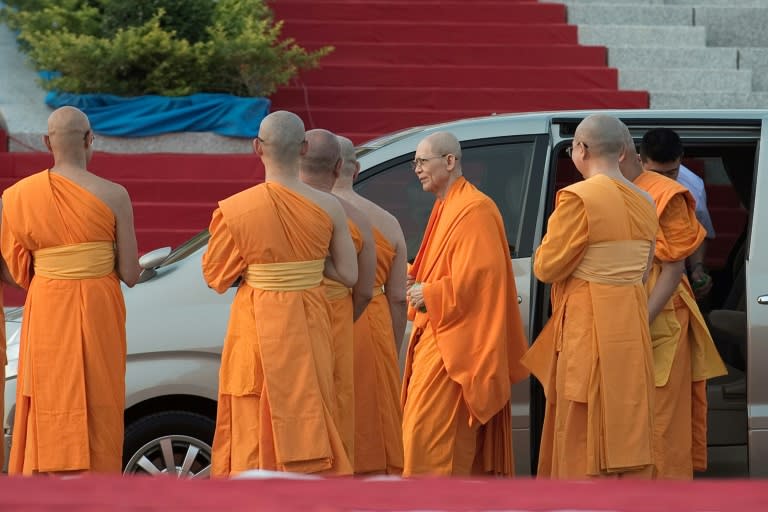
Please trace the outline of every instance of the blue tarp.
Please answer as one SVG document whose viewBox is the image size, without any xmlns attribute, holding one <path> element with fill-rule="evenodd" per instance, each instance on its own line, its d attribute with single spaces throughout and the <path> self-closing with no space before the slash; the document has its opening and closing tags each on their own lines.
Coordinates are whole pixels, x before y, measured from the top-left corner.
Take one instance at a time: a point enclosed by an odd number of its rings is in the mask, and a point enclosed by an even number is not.
<svg viewBox="0 0 768 512">
<path fill-rule="evenodd" d="M 151 136 L 174 132 L 214 132 L 221 135 L 236 137 L 256 137 L 261 120 L 269 113 L 270 99 L 238 97 L 226 94 L 200 93 L 182 97 L 151 96 L 125 97 L 103 94 L 75 94 L 60 92 L 49 92 L 46 97 L 46 104 L 51 107 L 72 106 L 79 108 L 88 116 L 93 130 L 100 134 L 122 137 Z"/>
</svg>

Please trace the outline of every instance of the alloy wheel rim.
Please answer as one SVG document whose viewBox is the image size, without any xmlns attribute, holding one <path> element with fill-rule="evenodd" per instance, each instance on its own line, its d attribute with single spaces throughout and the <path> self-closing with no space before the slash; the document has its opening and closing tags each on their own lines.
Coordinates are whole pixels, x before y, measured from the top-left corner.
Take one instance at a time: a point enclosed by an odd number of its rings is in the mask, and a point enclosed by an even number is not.
<svg viewBox="0 0 768 512">
<path fill-rule="evenodd" d="M 124 474 L 129 475 L 143 474 L 152 476 L 169 475 L 179 478 L 201 479 L 210 477 L 211 463 L 211 447 L 206 443 L 192 437 L 180 435 L 169 435 L 156 438 L 142 446 L 131 458 L 125 467 Z"/>
</svg>

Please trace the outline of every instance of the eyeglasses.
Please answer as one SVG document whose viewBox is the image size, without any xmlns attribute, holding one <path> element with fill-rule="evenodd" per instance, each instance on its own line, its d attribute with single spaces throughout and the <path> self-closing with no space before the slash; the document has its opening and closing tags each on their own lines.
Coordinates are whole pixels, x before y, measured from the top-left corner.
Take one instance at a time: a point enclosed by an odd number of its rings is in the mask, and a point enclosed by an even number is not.
<svg viewBox="0 0 768 512">
<path fill-rule="evenodd" d="M 576 143 L 576 146 L 569 146 L 565 149 L 566 153 L 570 159 L 571 158 L 573 157 L 573 151 L 575 147 L 579 145 L 583 146 L 585 150 L 589 150 L 589 146 L 585 143 L 580 141 Z"/>
<path fill-rule="evenodd" d="M 429 160 L 443 158 L 449 155 L 450 154 L 442 154 L 444 155 L 436 156 L 419 158 L 415 158 L 411 163 L 411 169 L 415 171 L 418 168 L 422 166 L 425 162 Z"/>
</svg>

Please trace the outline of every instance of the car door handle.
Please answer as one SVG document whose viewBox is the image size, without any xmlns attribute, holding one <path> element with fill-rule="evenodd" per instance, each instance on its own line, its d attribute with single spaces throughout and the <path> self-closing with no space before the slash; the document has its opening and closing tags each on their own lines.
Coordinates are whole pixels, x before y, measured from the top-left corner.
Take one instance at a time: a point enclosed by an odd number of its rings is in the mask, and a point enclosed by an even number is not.
<svg viewBox="0 0 768 512">
<path fill-rule="evenodd" d="M 523 299 L 521 298 L 523 297 L 518 295 L 517 300 L 518 298 L 518 304 L 521 304 Z"/>
<path fill-rule="evenodd" d="M 764 305 L 768 305 L 768 295 L 761 295 L 763 296 L 759 296 L 757 300 L 758 304 Z"/>
</svg>

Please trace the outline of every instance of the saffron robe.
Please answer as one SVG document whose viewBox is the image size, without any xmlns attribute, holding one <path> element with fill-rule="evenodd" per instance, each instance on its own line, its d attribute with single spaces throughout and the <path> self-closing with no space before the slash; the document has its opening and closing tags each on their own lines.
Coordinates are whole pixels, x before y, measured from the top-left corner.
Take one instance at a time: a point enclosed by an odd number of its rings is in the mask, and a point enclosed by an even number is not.
<svg viewBox="0 0 768 512">
<path fill-rule="evenodd" d="M 5 318 L 3 300 L 3 283 L 0 283 L 0 411 L 3 411 L 3 416 L 5 409 L 4 404 L 5 386 L 5 368 L 7 364 L 7 352 L 5 325 Z M 0 443 L 0 468 L 5 467 L 5 442 Z"/>
<path fill-rule="evenodd" d="M 354 308 L 351 290 L 340 283 L 326 278 L 324 282 L 326 286 L 326 295 L 328 299 L 334 355 L 334 382 L 336 395 L 339 432 L 349 460 L 354 465 L 355 443 L 355 407 L 353 322 Z M 363 242 L 362 235 L 357 225 L 348 218 L 347 223 L 357 254 L 362 250 Z"/>
<path fill-rule="evenodd" d="M 519 361 L 527 346 L 520 315 L 508 244 L 501 216 L 494 202 L 460 176 L 451 186 L 444 199 L 435 202 L 422 243 L 411 270 L 422 287 L 426 311 L 409 310 L 409 316 L 413 321 L 413 329 L 408 348 L 402 394 L 404 451 L 404 476 L 423 474 L 442 475 L 467 475 L 472 473 L 513 474 L 510 401 L 512 384 L 526 377 L 528 373 Z"/>
<path fill-rule="evenodd" d="M 350 474 L 352 470 L 337 428 L 331 332 L 325 289 L 320 274 L 314 287 L 292 290 L 273 290 L 253 287 L 246 282 L 240 284 L 232 304 L 223 350 L 219 379 L 219 397 L 212 457 L 212 476 L 224 477 L 251 469 L 260 469 L 312 473 Z M 328 253 L 333 227 L 332 221 L 323 209 L 303 196 L 279 184 L 267 182 L 243 191 L 220 202 L 213 214 L 210 226 L 211 238 L 202 262 L 203 274 L 209 286 L 221 294 L 252 265 L 324 260 Z"/>
<path fill-rule="evenodd" d="M 376 244 L 377 265 L 373 298 L 363 313 L 354 324 L 355 430 L 355 452 L 354 463 L 355 473 L 383 473 L 399 475 L 403 468 L 402 414 L 400 406 L 400 373 L 389 304 L 383 288 L 389 277 L 396 250 L 384 236 L 374 228 L 373 233 Z"/>
<path fill-rule="evenodd" d="M 598 175 L 565 188 L 558 193 L 555 210 L 550 217 L 546 234 L 535 254 L 534 273 L 542 281 L 551 283 L 552 315 L 523 360 L 543 386 L 547 401 L 538 464 L 538 477 L 572 479 L 638 471 L 650 478 L 652 465 L 653 368 L 646 298 L 642 280 L 657 227 L 655 211 L 650 201 L 628 185 L 603 175 Z"/>
<path fill-rule="evenodd" d="M 654 446 L 657 478 L 691 479 L 695 470 L 704 471 L 707 465 L 707 411 L 706 380 L 727 373 L 696 302 L 686 276 L 681 274 L 680 283 L 670 299 L 651 325 L 656 383 L 655 430 Z M 633 182 L 648 192 L 655 200 L 659 223 L 653 266 L 646 285 L 647 294 L 651 293 L 661 272 L 662 263 L 684 260 L 697 249 L 707 234 L 695 216 L 695 200 L 684 186 L 655 172 L 644 172 Z"/>
<path fill-rule="evenodd" d="M 112 256 L 112 270 L 101 277 L 66 279 L 49 278 L 34 272 L 35 253 L 45 249 L 94 242 L 115 243 L 115 217 L 110 208 L 92 193 L 61 175 L 44 171 L 22 180 L 3 193 L 2 253 L 11 274 L 18 284 L 28 290 L 22 323 L 15 414 L 9 473 L 29 475 L 38 472 L 88 471 L 121 472 L 124 426 L 126 342 L 125 325 L 125 308 L 119 280 L 114 268 L 114 248 Z M 88 271 L 88 261 L 84 261 L 80 270 Z"/>
</svg>

